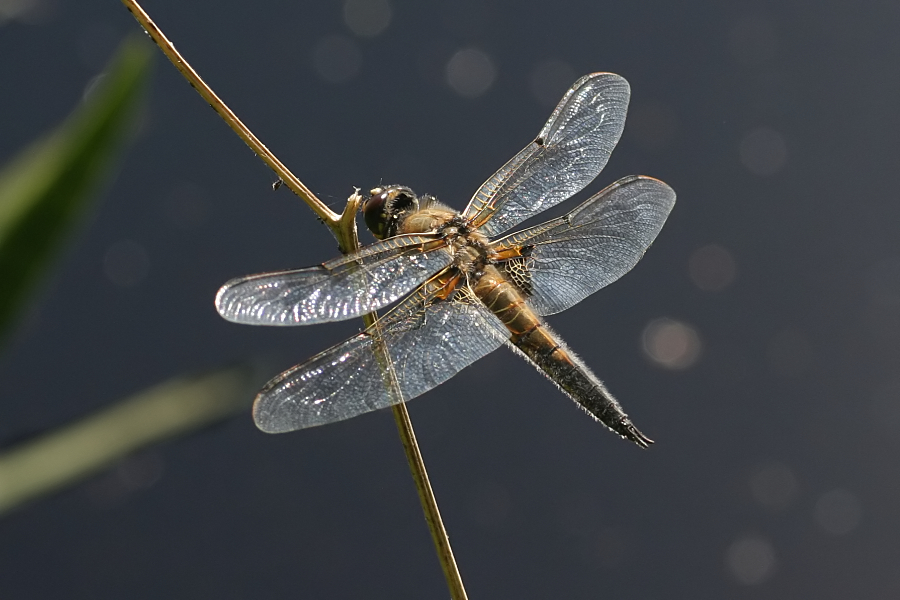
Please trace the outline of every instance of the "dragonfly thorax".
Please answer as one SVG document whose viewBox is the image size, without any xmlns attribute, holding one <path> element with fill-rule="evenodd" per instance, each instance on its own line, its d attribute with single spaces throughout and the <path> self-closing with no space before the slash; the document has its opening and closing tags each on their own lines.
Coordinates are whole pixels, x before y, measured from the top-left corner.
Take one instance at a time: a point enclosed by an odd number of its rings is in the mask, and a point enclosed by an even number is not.
<svg viewBox="0 0 900 600">
<path fill-rule="evenodd" d="M 362 209 L 367 227 L 377 239 L 383 239 L 402 234 L 425 233 L 436 233 L 446 237 L 452 237 L 457 234 L 464 235 L 468 233 L 467 221 L 455 211 L 439 202 L 432 196 L 426 194 L 420 197 L 406 186 L 393 185 L 384 187 L 376 187 L 370 191 L 370 196 L 363 205 Z"/>
<path fill-rule="evenodd" d="M 367 226 L 379 240 L 401 234 L 432 233 L 443 238 L 454 257 L 454 265 L 458 272 L 465 273 L 470 277 L 477 276 L 486 265 L 492 263 L 490 245 L 486 236 L 471 227 L 468 220 L 457 212 L 437 201 L 434 197 L 427 195 L 420 198 L 407 186 L 393 185 L 373 188 L 362 209 Z"/>
</svg>

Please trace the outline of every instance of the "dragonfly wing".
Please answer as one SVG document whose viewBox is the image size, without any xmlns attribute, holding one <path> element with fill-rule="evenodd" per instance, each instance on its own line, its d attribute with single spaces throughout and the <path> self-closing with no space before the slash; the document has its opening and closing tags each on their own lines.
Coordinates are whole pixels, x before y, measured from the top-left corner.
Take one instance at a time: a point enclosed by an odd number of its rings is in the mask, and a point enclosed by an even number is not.
<svg viewBox="0 0 900 600">
<path fill-rule="evenodd" d="M 448 300 L 436 300 L 428 293 L 420 290 L 367 330 L 283 373 L 268 383 L 257 397 L 254 406 L 254 418 L 259 428 L 270 433 L 280 433 L 335 422 L 412 399 L 445 381 L 462 369 L 502 345 L 510 337 L 506 328 L 483 304 L 459 291 Z"/>
<path fill-rule="evenodd" d="M 367 246 L 356 253 L 311 268 L 247 276 L 229 281 L 219 291 L 216 297 L 216 307 L 221 316 L 230 321 L 243 324 L 288 326 L 337 321 L 357 317 L 389 305 L 411 291 L 451 263 L 452 256 L 435 238 L 421 235 L 406 235 L 392 238 Z"/>
<path fill-rule="evenodd" d="M 523 247 L 525 255 L 513 259 L 505 268 L 530 297 L 529 302 L 539 315 L 547 315 L 562 311 L 619 278 L 633 268 L 659 233 L 675 203 L 675 192 L 666 184 L 656 179 L 643 176 L 632 176 L 621 179 L 587 200 L 569 214 L 500 239 L 494 246 L 498 250 Z"/>
<path fill-rule="evenodd" d="M 494 236 L 568 198 L 582 189 L 596 177 L 606 164 L 623 131 L 630 94 L 629 85 L 623 77 L 609 73 L 595 73 L 581 78 L 568 90 L 535 140 L 521 151 L 484 183 L 471 200 L 464 213 L 485 235 Z"/>
</svg>

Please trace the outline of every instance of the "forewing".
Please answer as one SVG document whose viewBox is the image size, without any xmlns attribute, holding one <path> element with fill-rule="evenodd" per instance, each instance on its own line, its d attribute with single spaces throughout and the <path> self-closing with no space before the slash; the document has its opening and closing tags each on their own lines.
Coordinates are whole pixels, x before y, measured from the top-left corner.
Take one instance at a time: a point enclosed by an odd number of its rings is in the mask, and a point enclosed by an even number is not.
<svg viewBox="0 0 900 600">
<path fill-rule="evenodd" d="M 484 305 L 460 291 L 449 300 L 434 300 L 428 292 L 417 292 L 367 330 L 289 370 L 269 382 L 257 397 L 254 406 L 254 418 L 259 428 L 270 433 L 280 433 L 335 422 L 412 399 L 445 381 L 462 369 L 500 346 L 510 337 L 505 327 Z"/>
<path fill-rule="evenodd" d="M 216 307 L 221 316 L 230 321 L 243 324 L 288 326 L 337 321 L 360 316 L 393 303 L 450 264 L 452 257 L 432 236 L 406 235 L 394 237 L 368 246 L 356 253 L 311 268 L 253 275 L 228 281 L 216 295 Z"/>
<path fill-rule="evenodd" d="M 643 176 L 631 176 L 619 180 L 589 199 L 565 216 L 503 238 L 493 246 L 499 250 L 522 247 L 526 254 L 505 267 L 519 287 L 530 296 L 530 305 L 541 315 L 552 314 L 566 309 L 625 274 L 638 262 L 660 231 L 675 202 L 675 193 L 668 185 L 656 179 Z"/>
<path fill-rule="evenodd" d="M 501 233 L 530 217 L 568 198 L 582 189 L 596 177 L 606 164 L 623 131 L 630 93 L 629 85 L 623 77 L 609 73 L 596 73 L 580 78 L 567 92 L 536 139 L 508 162 L 480 187 L 463 214 L 490 237 Z"/>
</svg>

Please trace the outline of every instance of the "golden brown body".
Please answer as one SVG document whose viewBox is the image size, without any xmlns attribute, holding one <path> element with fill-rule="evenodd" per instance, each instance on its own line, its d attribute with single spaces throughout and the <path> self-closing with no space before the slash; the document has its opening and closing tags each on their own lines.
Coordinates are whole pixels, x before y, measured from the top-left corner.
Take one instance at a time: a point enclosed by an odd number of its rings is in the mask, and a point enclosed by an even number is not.
<svg viewBox="0 0 900 600">
<path fill-rule="evenodd" d="M 399 231 L 403 233 L 421 233 L 441 231 L 454 257 L 453 271 L 440 279 L 449 287 L 439 296 L 445 300 L 452 292 L 454 286 L 467 285 L 478 299 L 498 317 L 510 332 L 509 342 L 528 360 L 588 412 L 624 438 L 633 441 L 644 448 L 653 443 L 634 426 L 619 404 L 602 383 L 578 357 L 568 349 L 541 317 L 531 309 L 524 294 L 493 264 L 499 255 L 491 249 L 488 239 L 478 231 L 467 231 L 453 222 L 459 217 L 455 212 L 438 205 L 410 213 L 400 224 Z"/>
<path fill-rule="evenodd" d="M 504 324 L 511 333 L 510 342 L 542 372 L 587 411 L 623 437 L 633 441 L 644 448 L 653 442 L 636 429 L 619 404 L 600 381 L 577 356 L 572 353 L 541 318 L 531 309 L 522 293 L 493 266 L 487 266 L 474 287 L 475 294 Z"/>
<path fill-rule="evenodd" d="M 281 432 L 334 422 L 414 398 L 443 383 L 462 369 L 505 344 L 531 362 L 583 408 L 614 431 L 644 447 L 651 442 L 634 427 L 608 390 L 550 329 L 541 317 L 565 310 L 631 270 L 655 238 L 674 204 L 675 192 L 659 180 L 638 175 L 620 179 L 562 216 L 516 231 L 516 227 L 585 188 L 604 167 L 623 130 L 630 91 L 626 80 L 612 73 L 592 73 L 571 86 L 537 136 L 482 184 L 461 213 L 451 210 L 429 195 L 418 195 L 406 185 L 378 185 L 360 207 L 367 227 L 379 242 L 317 267 L 244 277 L 227 282 L 215 297 L 218 312 L 232 322 L 260 325 L 298 325 L 349 319 L 398 304 L 367 330 L 289 370 L 268 383 L 256 399 L 254 417 L 263 431 Z"/>
</svg>

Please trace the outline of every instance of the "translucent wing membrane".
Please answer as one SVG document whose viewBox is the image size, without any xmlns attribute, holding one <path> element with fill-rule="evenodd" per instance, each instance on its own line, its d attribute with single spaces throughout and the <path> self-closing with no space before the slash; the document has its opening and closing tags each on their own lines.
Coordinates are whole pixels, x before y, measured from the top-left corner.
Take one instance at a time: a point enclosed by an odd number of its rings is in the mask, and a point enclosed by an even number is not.
<svg viewBox="0 0 900 600">
<path fill-rule="evenodd" d="M 656 179 L 643 176 L 632 176 L 621 179 L 589 199 L 567 215 L 503 238 L 494 244 L 495 249 L 523 246 L 526 250 L 525 256 L 513 259 L 513 264 L 503 267 L 530 298 L 530 303 L 538 314 L 547 315 L 565 310 L 601 288 L 611 283 L 632 269 L 658 234 L 675 203 L 675 193 L 668 185 Z"/>
<path fill-rule="evenodd" d="M 216 307 L 221 316 L 230 321 L 244 324 L 289 326 L 336 321 L 357 317 L 391 304 L 430 278 L 434 274 L 450 264 L 452 257 L 444 247 L 427 250 L 440 242 L 429 236 L 404 234 L 363 248 L 359 253 L 327 262 L 320 266 L 297 270 L 253 275 L 232 280 L 219 289 L 216 299 Z"/>
<path fill-rule="evenodd" d="M 479 301 L 467 298 L 464 291 L 458 291 L 450 300 L 432 301 L 431 291 L 423 290 L 407 299 L 372 327 L 352 338 L 287 371 L 269 382 L 257 397 L 254 407 L 254 417 L 259 428 L 270 433 L 278 433 L 330 423 L 412 399 L 445 381 L 462 369 L 502 345 L 510 336 L 502 323 Z"/>
<path fill-rule="evenodd" d="M 565 95 L 536 139 L 487 180 L 472 198 L 464 214 L 488 236 L 494 236 L 568 198 L 582 189 L 596 177 L 606 164 L 623 131 L 630 93 L 628 82 L 617 74 L 596 73 L 580 78 Z"/>
</svg>

